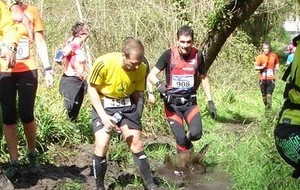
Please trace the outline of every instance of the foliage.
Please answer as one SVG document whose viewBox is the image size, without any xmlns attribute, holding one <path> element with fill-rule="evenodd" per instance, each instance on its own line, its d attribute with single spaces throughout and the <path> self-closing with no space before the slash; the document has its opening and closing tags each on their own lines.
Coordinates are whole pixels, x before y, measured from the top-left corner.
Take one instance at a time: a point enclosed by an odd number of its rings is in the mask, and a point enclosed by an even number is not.
<svg viewBox="0 0 300 190">
<path fill-rule="evenodd" d="M 283 162 L 277 153 L 273 144 L 273 131 L 276 120 L 276 116 L 282 103 L 283 81 L 277 80 L 274 98 L 273 110 L 266 119 L 260 93 L 257 83 L 257 73 L 253 69 L 254 58 L 259 50 L 258 46 L 263 40 L 270 39 L 277 53 L 287 42 L 287 37 L 278 26 L 285 16 L 281 16 L 287 11 L 290 0 L 276 3 L 268 0 L 248 22 L 233 33 L 227 41 L 209 71 L 212 92 L 218 112 L 218 119 L 212 121 L 206 108 L 207 101 L 201 87 L 198 91 L 198 103 L 201 109 L 204 135 L 202 139 L 195 143 L 195 149 L 199 151 L 204 144 L 209 143 L 210 147 L 205 159 L 208 166 L 222 165 L 223 169 L 231 174 L 234 180 L 234 189 L 297 189 L 299 182 L 290 179 L 291 168 Z M 88 42 L 93 58 L 109 51 L 118 51 L 121 44 L 125 37 L 129 36 L 138 37 L 144 42 L 148 58 L 152 66 L 163 50 L 175 43 L 175 32 L 179 25 L 184 21 L 192 22 L 196 35 L 197 44 L 201 41 L 203 36 L 209 31 L 211 25 L 216 22 L 215 18 L 223 14 L 219 10 L 230 1 L 223 0 L 203 1 L 190 0 L 186 1 L 177 0 L 169 1 L 154 0 L 148 1 L 110 1 L 102 0 L 96 1 L 86 0 L 81 2 L 85 18 L 91 25 L 91 35 Z M 63 100 L 58 91 L 58 84 L 61 73 L 57 66 L 53 65 L 55 69 L 55 88 L 47 89 L 42 85 L 43 77 L 40 77 L 40 84 L 36 102 L 35 113 L 38 126 L 38 150 L 43 154 L 42 162 L 55 162 L 48 156 L 54 153 L 60 154 L 53 146 L 58 144 L 63 147 L 69 148 L 78 144 L 94 143 L 90 114 L 91 107 L 88 98 L 86 98 L 77 123 L 68 122 L 63 105 Z M 78 19 L 73 1 L 65 0 L 63 6 L 57 6 L 63 4 L 59 0 L 49 1 L 31 1 L 35 4 L 40 3 L 47 30 L 47 41 L 51 58 L 57 47 L 61 46 L 70 34 L 70 28 Z M 156 104 L 145 103 L 142 121 L 145 135 L 170 135 L 171 131 L 165 119 L 163 105 L 158 94 L 155 93 L 157 100 Z M 132 161 L 132 156 L 124 142 L 114 136 L 109 153 L 109 160 L 119 161 L 124 165 Z M 152 151 L 146 146 L 147 153 L 151 159 L 156 159 L 162 162 L 165 155 L 174 151 L 163 147 Z M 22 127 L 18 125 L 20 140 L 19 144 L 20 158 L 23 159 L 26 153 L 24 135 Z M 60 189 L 81 189 L 80 181 L 60 184 Z M 1 140 L 1 161 L 8 161 L 5 140 Z M 231 130 L 235 126 L 242 126 L 242 132 Z M 277 75 L 279 80 L 285 67 Z M 166 183 L 171 189 L 175 189 L 172 184 Z M 262 22 L 258 19 L 263 19 L 269 23 Z M 185 3 L 184 9 L 180 4 Z M 182 18 L 177 20 L 177 15 Z"/>
<path fill-rule="evenodd" d="M 81 183 L 79 182 L 81 181 L 78 181 L 74 180 L 76 181 L 65 182 L 67 181 L 62 181 L 56 185 L 57 186 L 53 188 L 56 190 L 79 190 L 83 189 L 83 187 Z"/>
<path fill-rule="evenodd" d="M 279 35 L 277 34 L 282 34 L 279 36 L 284 36 L 284 42 L 287 43 L 290 39 L 286 40 L 287 38 L 282 26 L 278 24 L 283 22 L 287 19 L 287 15 L 282 17 L 282 15 L 292 9 L 291 1 L 282 1 L 274 3 L 270 3 L 266 0 L 257 10 L 240 28 L 242 30 L 248 34 L 251 39 L 251 43 L 257 47 L 261 47 L 261 44 L 266 41 L 271 42 L 278 40 L 274 37 Z"/>
</svg>

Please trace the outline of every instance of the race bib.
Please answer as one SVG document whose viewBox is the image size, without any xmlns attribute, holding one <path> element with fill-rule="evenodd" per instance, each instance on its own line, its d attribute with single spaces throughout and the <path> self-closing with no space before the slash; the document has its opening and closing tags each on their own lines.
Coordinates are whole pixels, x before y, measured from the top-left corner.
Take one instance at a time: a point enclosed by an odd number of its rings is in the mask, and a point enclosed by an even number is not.
<svg viewBox="0 0 300 190">
<path fill-rule="evenodd" d="M 103 99 L 103 107 L 106 108 L 120 107 L 124 107 L 132 105 L 131 104 L 130 98 L 118 99 L 113 99 L 105 97 Z"/>
<path fill-rule="evenodd" d="M 192 88 L 194 85 L 194 76 L 192 75 L 173 75 L 172 78 L 172 87 L 175 88 L 184 89 L 188 88 Z"/>
<path fill-rule="evenodd" d="M 27 59 L 28 58 L 30 54 L 29 49 L 29 39 L 20 39 L 20 40 L 18 44 L 16 56 L 16 59 L 19 60 Z"/>
<path fill-rule="evenodd" d="M 273 69 L 268 69 L 262 73 L 262 76 L 265 77 L 273 77 L 274 76 L 274 72 Z"/>
</svg>

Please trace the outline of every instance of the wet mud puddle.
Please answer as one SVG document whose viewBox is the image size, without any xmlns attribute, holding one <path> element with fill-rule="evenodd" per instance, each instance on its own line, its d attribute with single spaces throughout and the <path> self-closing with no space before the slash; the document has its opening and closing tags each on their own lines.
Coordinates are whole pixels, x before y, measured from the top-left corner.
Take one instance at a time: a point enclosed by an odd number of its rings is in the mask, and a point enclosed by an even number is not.
<svg viewBox="0 0 300 190">
<path fill-rule="evenodd" d="M 227 174 L 223 172 L 220 168 L 216 167 L 210 167 L 206 168 L 203 163 L 203 157 L 206 151 L 207 150 L 202 150 L 198 153 L 189 153 L 191 152 L 183 153 L 179 153 L 175 155 L 166 156 L 165 160 L 164 165 L 156 169 L 157 174 L 162 178 L 168 182 L 172 183 L 171 187 L 175 189 L 190 190 L 226 190 L 230 189 L 233 185 L 231 177 Z"/>
</svg>

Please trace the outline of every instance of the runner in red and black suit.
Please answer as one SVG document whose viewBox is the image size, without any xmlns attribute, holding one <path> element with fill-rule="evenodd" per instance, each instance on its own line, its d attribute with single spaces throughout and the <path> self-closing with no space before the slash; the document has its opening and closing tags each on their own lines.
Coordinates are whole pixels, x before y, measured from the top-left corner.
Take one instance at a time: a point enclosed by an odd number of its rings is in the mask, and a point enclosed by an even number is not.
<svg viewBox="0 0 300 190">
<path fill-rule="evenodd" d="M 177 149 L 178 152 L 185 152 L 192 148 L 193 146 L 191 141 L 195 141 L 200 139 L 202 135 L 202 125 L 199 107 L 198 108 L 196 92 L 201 82 L 208 100 L 208 106 L 212 117 L 216 117 L 216 110 L 211 96 L 210 89 L 209 80 L 206 72 L 204 60 L 202 53 L 193 46 L 194 38 L 193 30 L 188 26 L 181 26 L 177 33 L 177 46 L 172 47 L 164 52 L 158 60 L 155 66 L 150 72 L 148 77 L 148 81 L 155 85 L 163 98 L 164 102 L 165 112 L 173 133 L 176 139 Z M 157 75 L 165 69 L 166 82 L 158 80 Z M 186 133 L 184 127 L 183 118 L 189 127 Z"/>
</svg>

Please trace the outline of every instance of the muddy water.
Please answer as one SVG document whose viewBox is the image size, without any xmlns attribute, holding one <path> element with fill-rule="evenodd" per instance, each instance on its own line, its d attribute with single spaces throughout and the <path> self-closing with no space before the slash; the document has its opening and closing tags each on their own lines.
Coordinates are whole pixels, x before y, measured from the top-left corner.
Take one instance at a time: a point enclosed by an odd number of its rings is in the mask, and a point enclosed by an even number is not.
<svg viewBox="0 0 300 190">
<path fill-rule="evenodd" d="M 205 164 L 203 164 L 203 158 L 209 146 L 205 146 L 201 151 L 197 153 L 191 152 L 182 153 L 178 153 L 174 155 L 166 156 L 165 161 L 163 166 L 159 167 L 156 171 L 159 176 L 165 180 L 169 182 L 178 189 L 193 190 L 223 190 L 230 189 L 232 185 L 231 179 L 229 175 L 223 172 L 219 168 L 215 167 L 206 168 Z"/>
<path fill-rule="evenodd" d="M 204 174 L 203 171 L 199 171 L 197 167 L 190 167 L 189 169 L 183 170 L 176 170 L 175 171 L 173 167 L 166 166 L 162 166 L 156 170 L 160 177 L 167 181 L 172 183 L 172 186 L 178 187 L 175 189 L 194 190 L 226 190 L 231 188 L 233 184 L 229 175 L 223 172 L 218 171 L 216 168 L 207 168 L 207 170 Z"/>
</svg>

